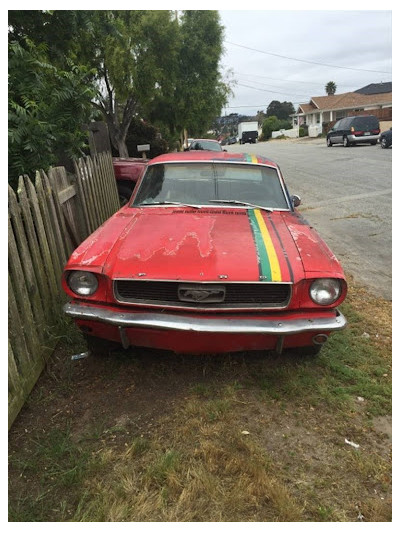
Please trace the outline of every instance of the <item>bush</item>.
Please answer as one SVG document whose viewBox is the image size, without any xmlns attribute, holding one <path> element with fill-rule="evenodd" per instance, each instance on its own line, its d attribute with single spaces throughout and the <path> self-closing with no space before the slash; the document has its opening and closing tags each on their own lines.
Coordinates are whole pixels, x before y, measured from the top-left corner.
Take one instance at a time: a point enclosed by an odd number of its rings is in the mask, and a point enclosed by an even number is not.
<svg viewBox="0 0 400 533">
<path fill-rule="evenodd" d="M 303 137 L 308 136 L 308 126 L 306 125 L 304 125 L 299 128 L 299 137 Z"/>
<path fill-rule="evenodd" d="M 262 128 L 262 140 L 268 140 L 272 135 L 272 131 L 287 130 L 292 129 L 292 125 L 291 121 L 287 120 L 279 120 L 276 116 L 271 116 L 266 119 L 263 123 Z"/>
<path fill-rule="evenodd" d="M 267 140 L 272 137 L 272 132 L 280 129 L 280 123 L 281 121 L 275 116 L 271 116 L 266 119 L 263 123 L 262 128 L 262 133 L 263 139 Z"/>
</svg>

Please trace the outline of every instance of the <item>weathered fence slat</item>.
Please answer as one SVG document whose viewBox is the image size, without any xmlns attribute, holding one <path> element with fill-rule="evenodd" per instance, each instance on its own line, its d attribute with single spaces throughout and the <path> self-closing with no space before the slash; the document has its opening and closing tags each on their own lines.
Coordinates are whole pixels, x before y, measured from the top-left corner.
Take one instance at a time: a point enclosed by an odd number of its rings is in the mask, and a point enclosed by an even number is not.
<svg viewBox="0 0 400 533">
<path fill-rule="evenodd" d="M 108 177 L 103 164 L 103 160 L 101 154 L 97 154 L 94 159 L 100 176 L 101 182 L 101 195 L 103 199 L 103 211 L 104 215 L 103 222 L 108 219 L 111 215 L 110 216 L 111 211 L 110 206 L 110 197 L 108 189 Z"/>
<path fill-rule="evenodd" d="M 115 176 L 112 160 L 111 154 L 107 153 L 102 153 L 104 154 L 99 154 L 103 157 L 107 171 L 107 175 L 109 176 L 110 196 L 112 200 L 111 209 L 111 214 L 113 214 L 120 209 L 120 203 L 118 191 Z"/>
<path fill-rule="evenodd" d="M 82 210 L 85 227 L 84 235 L 82 235 L 83 239 L 87 237 L 90 233 L 90 223 L 85 195 L 82 183 L 81 176 L 80 178 L 78 163 L 74 160 L 75 175 L 76 181 L 77 195 L 80 206 Z"/>
<path fill-rule="evenodd" d="M 49 169 L 48 177 L 52 186 L 54 195 L 61 206 L 62 217 L 68 230 L 67 240 L 70 241 L 71 247 L 75 248 L 87 235 L 85 227 L 81 228 L 82 224 L 80 212 L 81 206 L 77 205 L 74 196 L 76 193 L 75 185 L 71 184 L 64 167 L 56 167 Z"/>
<path fill-rule="evenodd" d="M 101 225 L 103 221 L 105 216 L 104 207 L 104 203 L 101 191 L 102 187 L 101 180 L 101 175 L 99 171 L 98 167 L 96 163 L 96 157 L 92 158 L 87 158 L 86 162 L 90 175 L 90 181 L 93 188 L 93 197 L 98 199 L 95 203 L 96 225 L 97 226 Z"/>
<path fill-rule="evenodd" d="M 45 200 L 50 218 L 50 223 L 53 230 L 54 237 L 56 246 L 55 246 L 58 256 L 61 268 L 61 273 L 67 261 L 67 254 L 65 248 L 65 240 L 62 236 L 61 225 L 61 221 L 59 220 L 54 200 L 47 175 L 41 170 L 39 175 L 38 173 L 37 178 L 41 180 Z"/>
<path fill-rule="evenodd" d="M 86 203 L 89 222 L 89 234 L 93 232 L 97 226 L 96 225 L 93 198 L 93 194 L 91 186 L 87 167 L 84 160 L 80 159 L 77 166 L 77 179 L 79 179 L 81 183 L 84 194 L 85 203 Z"/>
<path fill-rule="evenodd" d="M 39 349 L 40 342 L 31 307 L 28 290 L 25 284 L 24 274 L 21 263 L 13 231 L 11 225 L 10 219 L 8 219 L 8 236 L 9 264 L 10 276 L 15 297 L 20 314 L 24 317 L 22 329 L 29 352 L 30 359 Z"/>
<path fill-rule="evenodd" d="M 8 318 L 9 340 L 15 354 L 14 360 L 17 368 L 20 371 L 25 372 L 29 370 L 29 366 L 32 362 L 29 348 L 25 338 L 25 331 L 22 324 L 21 315 L 16 302 L 13 285 L 11 281 L 11 277 L 9 274 L 8 279 Z"/>
<path fill-rule="evenodd" d="M 9 185 L 9 212 L 18 250 L 21 258 L 21 263 L 35 320 L 38 326 L 37 331 L 41 341 L 43 338 L 43 329 L 46 323 L 45 316 L 34 269 L 22 220 L 21 212 L 14 192 Z"/>
<path fill-rule="evenodd" d="M 75 247 L 79 244 L 79 240 L 73 243 L 69 234 L 66 227 L 66 222 L 57 190 L 53 175 L 49 173 L 49 175 L 45 176 L 46 182 L 46 187 L 48 187 L 53 197 L 54 206 L 57 213 L 57 217 L 60 223 L 61 237 L 63 239 L 65 254 L 64 261 L 65 263 Z"/>
<path fill-rule="evenodd" d="M 44 267 L 48 283 L 48 289 L 51 293 L 55 305 L 54 310 L 55 314 L 57 311 L 57 296 L 59 292 L 58 280 L 53 263 L 48 241 L 42 218 L 38 200 L 33 184 L 27 177 L 25 180 L 25 186 L 30 204 L 40 249 L 41 250 Z"/>
<path fill-rule="evenodd" d="M 97 168 L 98 173 L 100 177 L 101 189 L 101 196 L 103 200 L 103 218 L 102 222 L 106 221 L 110 216 L 109 198 L 108 189 L 108 178 L 103 165 L 102 164 L 102 160 L 100 154 L 96 156 L 95 161 Z"/>
<path fill-rule="evenodd" d="M 39 172 L 36 172 L 35 186 L 39 207 L 42 217 L 44 228 L 45 230 L 51 256 L 53 266 L 57 280 L 59 280 L 62 273 L 63 265 L 60 259 L 60 255 L 57 244 L 55 233 L 55 227 L 58 225 L 56 221 L 52 220 L 50 211 L 49 210 L 45 193 L 41 177 Z"/>
<path fill-rule="evenodd" d="M 40 295 L 47 321 L 49 321 L 53 315 L 52 306 L 54 295 L 49 289 L 49 285 L 45 270 L 45 268 L 40 251 L 39 243 L 36 232 L 23 178 L 19 178 L 18 191 L 19 204 L 23 221 L 28 245 L 37 282 Z"/>
<path fill-rule="evenodd" d="M 112 216 L 116 211 L 120 208 L 119 197 L 117 190 L 116 180 L 112 164 L 112 160 L 109 154 L 102 153 L 98 155 L 99 162 L 103 169 L 106 179 L 105 187 L 106 193 L 108 200 L 108 217 Z"/>
</svg>

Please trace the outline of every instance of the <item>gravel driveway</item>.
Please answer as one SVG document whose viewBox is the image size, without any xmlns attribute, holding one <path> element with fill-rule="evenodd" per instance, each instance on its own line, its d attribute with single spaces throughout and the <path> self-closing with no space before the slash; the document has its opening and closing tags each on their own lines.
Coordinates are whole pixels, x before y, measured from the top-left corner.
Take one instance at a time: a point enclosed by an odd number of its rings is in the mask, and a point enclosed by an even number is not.
<svg viewBox="0 0 400 533">
<path fill-rule="evenodd" d="M 360 145 L 347 148 L 337 145 L 330 148 L 326 147 L 325 139 L 308 139 L 276 140 L 254 144 L 225 146 L 229 152 L 240 152 L 244 151 L 269 157 L 279 164 L 291 194 L 298 194 L 302 199 L 300 210 L 308 221 L 315 227 L 342 263 L 345 270 L 353 276 L 355 280 L 369 288 L 373 294 L 391 301 L 391 262 L 392 258 L 391 247 L 392 149 L 382 150 L 380 146 Z"/>
</svg>

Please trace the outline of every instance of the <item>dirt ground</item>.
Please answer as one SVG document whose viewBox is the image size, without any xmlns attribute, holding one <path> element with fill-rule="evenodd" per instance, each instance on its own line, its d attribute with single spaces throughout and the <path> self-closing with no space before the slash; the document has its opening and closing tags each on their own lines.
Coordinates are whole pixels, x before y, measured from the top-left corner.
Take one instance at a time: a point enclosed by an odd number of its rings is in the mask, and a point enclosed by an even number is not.
<svg viewBox="0 0 400 533">
<path fill-rule="evenodd" d="M 343 511 L 320 508 L 321 520 L 357 521 L 362 517 L 379 521 L 390 521 L 390 476 L 385 465 L 390 464 L 391 448 L 391 419 L 386 416 L 376 416 L 366 425 L 365 416 L 369 403 L 356 398 L 348 416 L 343 421 L 303 399 L 294 402 L 292 394 L 285 398 L 284 381 L 275 400 L 272 394 L 267 405 L 252 384 L 258 371 L 272 369 L 283 362 L 281 358 L 273 355 L 266 363 L 265 354 L 210 356 L 181 356 L 166 352 L 152 352 L 146 349 L 120 353 L 112 359 L 93 356 L 73 361 L 68 347 L 62 346 L 57 351 L 10 431 L 10 457 L 29 455 L 33 440 L 44 438 L 55 429 L 69 427 L 74 442 L 96 441 L 98 449 L 106 448 L 122 454 L 133 438 L 162 439 L 171 429 L 170 424 L 176 424 L 172 431 L 179 432 L 179 412 L 194 392 L 215 390 L 241 383 L 234 395 L 235 425 L 248 433 L 268 455 L 275 468 L 282 473 L 292 495 L 299 500 L 320 498 L 327 501 L 339 501 Z M 11 460 L 10 476 L 13 480 L 13 492 L 31 490 L 39 483 L 37 475 L 24 474 L 21 479 Z M 344 442 L 345 437 L 351 442 L 359 443 L 369 455 L 368 464 L 359 465 L 353 454 L 355 450 Z M 307 510 L 305 503 L 303 520 L 316 521 L 315 510 Z"/>
</svg>

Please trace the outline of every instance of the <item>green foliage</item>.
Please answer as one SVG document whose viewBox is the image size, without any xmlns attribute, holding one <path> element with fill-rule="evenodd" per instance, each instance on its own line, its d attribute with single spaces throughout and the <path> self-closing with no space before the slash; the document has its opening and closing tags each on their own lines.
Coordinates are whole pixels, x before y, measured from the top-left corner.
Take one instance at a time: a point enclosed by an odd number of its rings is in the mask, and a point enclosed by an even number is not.
<svg viewBox="0 0 400 533">
<path fill-rule="evenodd" d="M 180 133 L 186 128 L 192 136 L 203 136 L 211 126 L 214 119 L 219 116 L 230 92 L 229 85 L 223 80 L 219 64 L 223 49 L 223 28 L 217 11 L 197 10 L 183 11 L 179 24 L 179 32 L 180 44 L 175 73 L 175 84 L 173 92 L 169 94 L 163 93 L 156 101 L 150 118 L 153 122 L 162 121 L 169 125 L 170 131 Z"/>
<path fill-rule="evenodd" d="M 48 62 L 61 68 L 68 69 L 68 60 L 72 59 L 76 64 L 76 53 L 79 48 L 82 39 L 89 31 L 90 15 L 90 11 L 78 10 L 73 11 L 61 10 L 20 10 L 16 11 L 8 11 L 9 37 L 9 42 L 18 42 L 23 47 L 27 38 L 36 46 L 44 45 L 46 48 L 46 54 Z"/>
<path fill-rule="evenodd" d="M 262 126 L 262 139 L 266 140 L 270 139 L 273 131 L 277 131 L 283 129 L 289 129 L 293 126 L 289 123 L 289 128 L 285 127 L 288 125 L 288 121 L 283 121 L 274 116 L 265 119 Z"/>
<path fill-rule="evenodd" d="M 82 124 L 87 121 L 90 116 L 93 91 L 88 80 L 90 72 L 83 67 L 74 65 L 71 60 L 67 61 L 67 69 L 61 69 L 48 62 L 47 48 L 44 44 L 36 45 L 26 38 L 23 44 L 13 41 L 9 44 L 9 176 L 9 182 L 14 186 L 20 174 L 32 175 L 36 170 L 56 164 L 60 157 L 80 155 L 85 146 L 86 137 L 81 128 Z"/>
<path fill-rule="evenodd" d="M 291 114 L 295 114 L 295 109 L 292 103 L 284 101 L 285 102 L 281 102 L 274 100 L 269 104 L 267 109 L 266 116 L 268 117 L 272 117 L 274 116 L 281 120 L 288 120 Z"/>
<path fill-rule="evenodd" d="M 126 140 L 128 151 L 131 157 L 141 157 L 142 154 L 137 151 L 137 145 L 144 144 L 150 144 L 150 151 L 147 155 L 150 159 L 168 151 L 168 143 L 161 135 L 158 129 L 150 124 L 138 119 L 133 119 L 128 132 Z M 113 155 L 118 156 L 117 151 L 113 150 Z"/>
<path fill-rule="evenodd" d="M 180 19 L 170 10 L 102 11 L 9 11 L 9 166 L 12 183 L 22 173 L 31 173 L 40 168 L 47 168 L 68 156 L 80 155 L 85 147 L 86 135 L 80 127 L 95 117 L 91 105 L 102 114 L 108 125 L 112 144 L 121 156 L 129 155 L 126 148 L 126 140 L 132 120 L 142 118 L 152 123 L 165 135 L 172 146 L 185 128 L 193 135 L 204 133 L 221 110 L 230 91 L 228 84 L 223 81 L 219 66 L 222 53 L 223 31 L 217 11 L 183 11 Z M 160 146 L 156 149 L 163 152 L 166 146 Z"/>
<path fill-rule="evenodd" d="M 336 91 L 337 87 L 335 83 L 332 81 L 331 81 L 327 83 L 325 87 L 325 90 L 328 95 L 334 95 Z"/>
<path fill-rule="evenodd" d="M 306 125 L 304 125 L 299 128 L 299 137 L 303 137 L 308 136 L 308 126 Z"/>
</svg>

